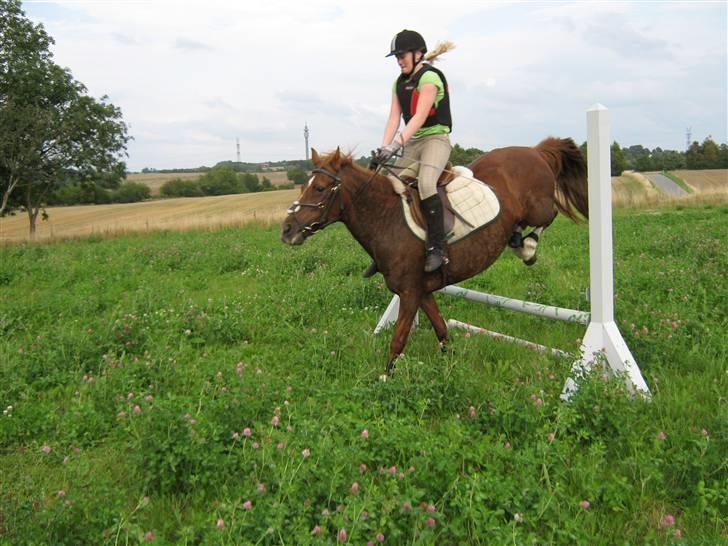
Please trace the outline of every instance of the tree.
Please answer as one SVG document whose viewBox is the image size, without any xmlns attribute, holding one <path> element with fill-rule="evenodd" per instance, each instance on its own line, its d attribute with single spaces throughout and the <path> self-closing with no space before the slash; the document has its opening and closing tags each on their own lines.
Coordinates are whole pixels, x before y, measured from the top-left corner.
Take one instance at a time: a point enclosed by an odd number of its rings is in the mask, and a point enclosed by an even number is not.
<svg viewBox="0 0 728 546">
<path fill-rule="evenodd" d="M 245 187 L 246 191 L 252 193 L 261 191 L 262 187 L 261 188 L 260 182 L 256 174 L 249 173 L 245 173 L 242 177 L 243 186 Z"/>
<path fill-rule="evenodd" d="M 450 161 L 455 165 L 468 165 L 483 154 L 484 152 L 477 148 L 469 148 L 465 149 L 456 143 L 451 150 Z"/>
<path fill-rule="evenodd" d="M 149 198 L 151 194 L 150 188 L 146 185 L 140 182 L 126 181 L 114 192 L 112 197 L 114 202 L 119 203 L 132 203 L 142 201 Z"/>
<path fill-rule="evenodd" d="M 287 172 L 287 178 L 292 181 L 296 184 L 304 184 L 308 180 L 308 176 L 305 170 L 301 167 L 296 166 L 288 169 Z"/>
<path fill-rule="evenodd" d="M 708 169 L 715 168 L 719 168 L 719 155 L 720 151 L 718 146 L 709 135 L 703 142 L 701 146 L 701 151 L 703 167 Z"/>
<path fill-rule="evenodd" d="M 18 0 L 0 0 L 0 125 L 3 129 L 0 133 L 0 189 L 2 196 L 0 216 L 15 208 L 24 209 L 28 212 L 31 236 L 35 233 L 36 219 L 52 192 L 62 184 L 73 182 L 92 184 L 97 180 L 122 179 L 126 166 L 122 160 L 129 137 L 119 109 L 107 102 L 107 96 L 97 100 L 87 95 L 85 86 L 73 78 L 70 71 L 55 64 L 49 49 L 53 41 L 40 24 L 35 25 L 26 18 Z"/>
<path fill-rule="evenodd" d="M 627 169 L 627 163 L 622 152 L 622 150 L 618 143 L 614 141 L 611 147 L 611 176 L 620 176 L 623 171 Z"/>
<path fill-rule="evenodd" d="M 199 179 L 200 187 L 204 195 L 219 195 L 238 194 L 243 192 L 243 187 L 237 173 L 227 164 L 222 166 L 217 166 L 213 168 Z"/>
<path fill-rule="evenodd" d="M 203 193 L 199 183 L 197 180 L 184 180 L 180 178 L 175 178 L 164 183 L 160 189 L 160 194 L 167 197 L 198 197 L 203 195 Z"/>
</svg>

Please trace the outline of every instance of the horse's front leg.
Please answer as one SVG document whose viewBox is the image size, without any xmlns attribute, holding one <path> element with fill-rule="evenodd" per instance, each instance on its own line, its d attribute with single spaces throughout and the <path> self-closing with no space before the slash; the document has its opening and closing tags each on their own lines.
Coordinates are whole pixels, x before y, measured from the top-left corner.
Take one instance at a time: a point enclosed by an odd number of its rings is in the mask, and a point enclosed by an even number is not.
<svg viewBox="0 0 728 546">
<path fill-rule="evenodd" d="M 427 316 L 435 331 L 440 347 L 443 352 L 446 352 L 448 341 L 449 343 L 447 325 L 442 316 L 433 294 L 429 293 L 424 295 L 420 303 L 420 306 Z"/>
<path fill-rule="evenodd" d="M 392 372 L 396 358 L 402 353 L 407 341 L 414 319 L 415 315 L 420 304 L 421 293 L 400 293 L 399 310 L 394 332 L 390 345 L 390 351 L 386 368 L 385 374 L 388 375 Z"/>
</svg>

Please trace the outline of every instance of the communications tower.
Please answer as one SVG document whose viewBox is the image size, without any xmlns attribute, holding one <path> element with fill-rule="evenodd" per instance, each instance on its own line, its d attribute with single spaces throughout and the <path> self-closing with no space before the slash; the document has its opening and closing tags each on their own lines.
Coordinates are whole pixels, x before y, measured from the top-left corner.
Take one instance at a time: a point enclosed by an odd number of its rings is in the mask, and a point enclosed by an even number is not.
<svg viewBox="0 0 728 546">
<path fill-rule="evenodd" d="M 307 124 L 308 123 L 305 123 L 304 128 L 305 150 L 305 158 L 308 162 L 309 158 L 309 130 Z"/>
</svg>

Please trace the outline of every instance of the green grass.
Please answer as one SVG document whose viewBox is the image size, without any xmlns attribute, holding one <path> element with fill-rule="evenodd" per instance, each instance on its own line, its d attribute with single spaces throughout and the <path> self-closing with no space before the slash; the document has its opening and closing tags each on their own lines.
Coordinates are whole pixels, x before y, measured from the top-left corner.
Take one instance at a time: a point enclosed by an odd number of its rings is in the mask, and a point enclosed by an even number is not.
<svg viewBox="0 0 728 546">
<path fill-rule="evenodd" d="M 0 248 L 0 406 L 0 544 L 137 544 L 151 538 L 154 544 L 290 544 L 335 542 L 342 528 L 350 543 L 363 544 L 383 533 L 386 544 L 720 544 L 728 532 L 728 422 L 725 330 L 728 325 L 728 210 L 727 206 L 618 212 L 614 220 L 616 319 L 653 393 L 650 403 L 627 396 L 620 379 L 605 380 L 599 370 L 586 380 L 570 405 L 558 400 L 571 363 L 482 337 L 453 332 L 452 353 L 441 355 L 429 327 L 415 329 L 392 382 L 380 383 L 390 335 L 372 336 L 373 328 L 390 299 L 380 275 L 367 281 L 359 276 L 369 260 L 341 225 L 332 226 L 297 249 L 280 244 L 276 227 L 255 226 L 211 232 L 164 233 Z M 588 231 L 560 219 L 542 238 L 538 264 L 528 269 L 509 254 L 464 286 L 570 308 L 588 309 L 582 293 L 588 285 Z M 583 327 L 498 310 L 439 295 L 443 315 L 576 352 Z"/>
</svg>

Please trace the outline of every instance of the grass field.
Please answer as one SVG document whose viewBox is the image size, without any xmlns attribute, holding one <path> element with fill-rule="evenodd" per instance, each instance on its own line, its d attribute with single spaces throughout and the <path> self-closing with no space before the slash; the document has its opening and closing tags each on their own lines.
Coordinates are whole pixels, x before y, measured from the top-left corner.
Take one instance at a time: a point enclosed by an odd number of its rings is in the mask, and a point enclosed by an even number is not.
<svg viewBox="0 0 728 546">
<path fill-rule="evenodd" d="M 383 368 L 389 337 L 370 333 L 390 298 L 380 275 L 366 281 L 359 276 L 369 259 L 341 225 L 334 225 L 296 249 L 280 244 L 277 225 L 254 225 L 210 231 L 144 233 L 0 247 L 0 482 L 0 544 L 325 544 L 333 542 L 403 544 L 705 544 L 725 544 L 728 537 L 728 390 L 726 330 L 728 326 L 728 206 L 681 207 L 616 211 L 614 220 L 616 319 L 653 393 L 651 402 L 627 397 L 620 380 L 593 373 L 569 405 L 558 399 L 571 362 L 476 336 L 454 333 L 452 353 L 441 355 L 429 328 L 417 328 L 391 382 L 376 381 Z M 471 288 L 577 309 L 587 309 L 583 295 L 588 283 L 588 231 L 559 218 L 543 237 L 538 264 L 529 269 L 507 254 L 488 271 L 465 284 Z M 438 297 L 445 315 L 576 352 L 584 328 Z"/>
</svg>

